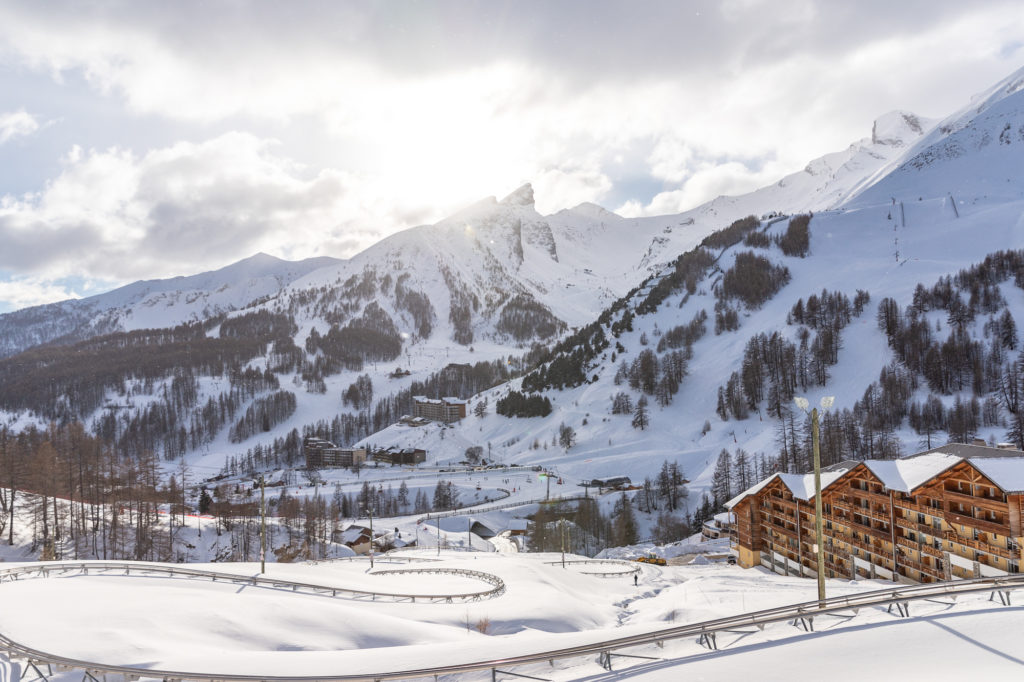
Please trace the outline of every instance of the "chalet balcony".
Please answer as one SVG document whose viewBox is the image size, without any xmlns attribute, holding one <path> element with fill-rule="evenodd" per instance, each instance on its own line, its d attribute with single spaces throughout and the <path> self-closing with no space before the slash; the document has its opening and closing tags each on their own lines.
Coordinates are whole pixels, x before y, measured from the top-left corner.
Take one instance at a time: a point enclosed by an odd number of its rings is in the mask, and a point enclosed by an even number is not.
<svg viewBox="0 0 1024 682">
<path fill-rule="evenodd" d="M 930 556 L 936 559 L 943 559 L 943 552 L 930 544 L 926 544 L 922 543 L 920 547 L 921 552 Z"/>
<path fill-rule="evenodd" d="M 888 510 L 880 510 L 876 508 L 867 508 L 855 506 L 851 508 L 854 514 L 859 514 L 863 516 L 867 516 L 875 520 L 887 523 L 890 521 L 890 515 Z"/>
<path fill-rule="evenodd" d="M 1001 557 L 1007 559 L 1020 559 L 1020 552 L 1011 550 L 995 545 L 991 545 L 986 542 L 960 536 L 951 531 L 945 534 L 947 539 L 955 543 L 963 545 L 981 552 Z"/>
<path fill-rule="evenodd" d="M 795 501 L 784 499 L 784 498 L 772 495 L 767 498 L 772 504 L 777 504 L 788 509 L 795 511 L 797 507 L 797 503 Z"/>
<path fill-rule="evenodd" d="M 982 507 L 988 510 L 999 511 L 1005 512 L 1008 508 L 1005 500 L 984 496 L 976 496 L 956 491 L 947 490 L 944 491 L 947 502 L 952 504 L 957 503 L 961 503 L 967 505 Z"/>
<path fill-rule="evenodd" d="M 921 546 L 915 541 L 910 540 L 910 539 L 900 535 L 896 535 L 896 541 L 897 545 L 911 549 L 916 550 L 920 550 Z"/>
<path fill-rule="evenodd" d="M 928 565 L 918 561 L 908 558 L 904 556 L 900 556 L 897 563 L 899 567 L 910 568 L 937 578 L 941 579 L 943 578 L 942 571 L 933 566 Z"/>
<path fill-rule="evenodd" d="M 864 499 L 880 504 L 888 506 L 891 500 L 888 494 L 867 490 L 863 490 L 855 488 L 852 488 L 844 493 L 853 500 Z"/>
<path fill-rule="evenodd" d="M 922 524 L 897 516 L 896 519 L 896 526 L 900 528 L 931 536 L 942 537 L 942 530 L 935 528 L 928 524 Z"/>
<path fill-rule="evenodd" d="M 895 507 L 902 509 L 915 512 L 919 512 L 929 514 L 934 514 L 942 510 L 937 510 L 922 504 L 908 500 L 902 500 L 898 498 L 894 498 L 893 502 Z"/>
<path fill-rule="evenodd" d="M 948 523 L 967 526 L 983 531 L 1005 536 L 1010 536 L 1010 531 L 1009 527 L 999 523 L 983 519 L 978 519 L 968 515 L 951 511 L 947 511 L 945 517 Z"/>
<path fill-rule="evenodd" d="M 851 572 L 849 567 L 841 563 L 837 563 L 826 560 L 824 563 L 826 568 L 831 569 L 837 576 L 842 577 L 849 576 Z"/>
<path fill-rule="evenodd" d="M 868 552 L 882 556 L 889 556 L 891 553 L 885 549 L 881 543 L 870 543 L 863 540 L 851 538 L 846 538 L 844 541 L 853 546 Z"/>
</svg>

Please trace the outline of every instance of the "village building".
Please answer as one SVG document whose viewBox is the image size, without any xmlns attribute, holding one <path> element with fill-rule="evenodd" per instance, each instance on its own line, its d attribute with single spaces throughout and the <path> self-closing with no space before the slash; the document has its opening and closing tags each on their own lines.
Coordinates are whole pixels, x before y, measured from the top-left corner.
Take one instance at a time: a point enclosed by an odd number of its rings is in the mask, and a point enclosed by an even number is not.
<svg viewBox="0 0 1024 682">
<path fill-rule="evenodd" d="M 306 437 L 303 442 L 303 447 L 307 469 L 350 467 L 365 464 L 367 457 L 367 451 L 363 448 L 340 448 L 330 441 L 313 437 Z"/>
<path fill-rule="evenodd" d="M 424 462 L 426 458 L 426 451 L 418 448 L 403 448 L 391 447 L 386 449 L 374 451 L 372 456 L 375 462 L 393 465 L 415 466 Z"/>
<path fill-rule="evenodd" d="M 973 445 L 951 444 L 898 460 L 846 461 L 823 469 L 821 477 L 825 575 L 832 578 L 883 578 L 903 582 L 922 582 L 1012 574 L 1020 572 L 1024 494 L 1024 452 Z M 734 516 L 734 538 L 741 567 L 763 566 L 780 574 L 816 576 L 814 475 L 776 473 L 725 503 Z"/>
<path fill-rule="evenodd" d="M 425 396 L 413 396 L 413 417 L 419 417 L 433 421 L 439 421 L 447 423 L 458 421 L 466 417 L 466 409 L 467 401 L 454 397 L 448 397 L 437 399 L 432 399 Z"/>
<path fill-rule="evenodd" d="M 333 540 L 350 548 L 358 555 L 367 554 L 370 550 L 372 534 L 369 528 L 359 525 L 351 524 L 343 529 L 335 532 Z"/>
<path fill-rule="evenodd" d="M 723 512 L 713 516 L 702 524 L 701 533 L 704 539 L 709 540 L 717 539 L 730 536 L 733 527 L 732 516 L 731 512 Z"/>
</svg>

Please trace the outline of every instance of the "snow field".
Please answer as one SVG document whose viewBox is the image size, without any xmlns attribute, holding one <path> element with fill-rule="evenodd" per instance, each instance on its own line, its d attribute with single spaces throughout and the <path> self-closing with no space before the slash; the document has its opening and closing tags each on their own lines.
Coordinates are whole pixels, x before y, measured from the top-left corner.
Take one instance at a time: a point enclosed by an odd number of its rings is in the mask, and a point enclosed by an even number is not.
<svg viewBox="0 0 1024 682">
<path fill-rule="evenodd" d="M 98 575 L 21 580 L 0 585 L 0 632 L 22 644 L 53 653 L 97 662 L 176 670 L 259 675 L 306 675 L 355 674 L 484 660 L 547 651 L 814 599 L 815 582 L 723 565 L 643 567 L 637 588 L 629 576 L 608 579 L 581 574 L 586 567 L 560 567 L 557 555 L 443 554 L 443 561 L 429 565 L 479 570 L 501 576 L 509 588 L 505 595 L 487 601 L 467 604 L 369 602 L 335 599 L 288 591 L 174 578 Z M 655 662 L 615 657 L 616 676 L 640 679 L 713 679 L 756 674 L 760 679 L 819 679 L 825 669 L 830 679 L 860 679 L 866 675 L 904 676 L 908 679 L 959 679 L 971 669 L 978 674 L 1009 673 L 1024 663 L 1024 644 L 1017 635 L 1024 609 L 997 606 L 984 595 L 963 596 L 956 602 L 912 602 L 910 619 L 900 619 L 880 608 L 862 609 L 859 615 L 818 617 L 812 634 L 782 623 L 757 630 L 718 633 L 719 651 L 709 652 L 690 638 L 621 652 L 653 657 Z M 480 585 L 479 581 L 452 576 L 374 576 L 364 560 L 271 566 L 269 576 L 363 589 L 406 587 L 459 590 Z M 605 674 L 596 661 L 588 657 L 515 668 L 517 672 L 561 680 L 586 679 Z M 886 587 L 889 582 L 828 580 L 829 597 Z M 255 564 L 211 565 L 211 569 L 251 575 L 259 570 Z M 397 566 L 380 560 L 376 568 Z"/>
</svg>

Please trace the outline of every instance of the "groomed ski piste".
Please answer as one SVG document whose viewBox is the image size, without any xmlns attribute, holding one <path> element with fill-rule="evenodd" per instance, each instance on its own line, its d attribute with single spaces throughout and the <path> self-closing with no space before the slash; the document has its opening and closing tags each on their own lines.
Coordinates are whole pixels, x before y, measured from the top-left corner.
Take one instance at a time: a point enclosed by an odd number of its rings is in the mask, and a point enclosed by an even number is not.
<svg viewBox="0 0 1024 682">
<path fill-rule="evenodd" d="M 819 611 L 815 582 L 717 563 L 660 566 L 573 556 L 556 554 L 515 554 L 419 551 L 377 556 L 371 569 L 368 557 L 301 564 L 269 564 L 261 576 L 259 563 L 180 565 L 133 562 L 42 562 L 6 565 L 0 574 L 0 680 L 177 679 L 401 679 L 439 675 L 452 680 L 498 679 L 599 680 L 723 679 L 749 675 L 771 680 L 894 678 L 946 680 L 983 673 L 987 676 L 1018 674 L 1024 662 L 1024 642 L 1020 639 L 1024 578 L 1014 577 L 913 586 L 881 581 L 827 580 L 827 607 Z"/>
</svg>

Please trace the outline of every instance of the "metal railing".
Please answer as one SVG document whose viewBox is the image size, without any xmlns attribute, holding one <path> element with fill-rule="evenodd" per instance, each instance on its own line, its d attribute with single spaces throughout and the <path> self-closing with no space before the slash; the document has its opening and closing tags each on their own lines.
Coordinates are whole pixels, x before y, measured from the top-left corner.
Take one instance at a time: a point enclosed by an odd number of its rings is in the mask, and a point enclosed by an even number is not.
<svg viewBox="0 0 1024 682">
<path fill-rule="evenodd" d="M 548 565 L 595 565 L 599 564 L 619 566 L 627 570 L 610 572 L 611 571 L 580 571 L 579 574 L 601 577 L 619 577 L 639 573 L 642 567 L 642 564 L 625 560 L 609 559 L 575 559 L 577 560 L 553 561 L 544 562 Z"/>
<path fill-rule="evenodd" d="M 1024 576 L 995 577 L 913 586 L 902 586 L 774 608 L 580 645 L 502 658 L 421 668 L 334 675 L 299 676 L 279 676 L 205 673 L 197 671 L 175 671 L 111 665 L 59 656 L 24 646 L 0 634 L 0 651 L 25 661 L 42 679 L 48 676 L 39 668 L 44 665 L 52 674 L 54 665 L 61 670 L 83 670 L 85 677 L 96 679 L 102 675 L 121 675 L 124 679 L 159 678 L 165 680 L 211 682 L 255 682 L 259 680 L 286 682 L 389 680 L 492 670 L 492 676 L 503 668 L 595 655 L 606 669 L 611 670 L 612 657 L 621 649 L 662 643 L 675 639 L 697 637 L 698 642 L 710 649 L 717 649 L 716 633 L 752 626 L 762 628 L 768 624 L 788 621 L 811 631 L 814 617 L 852 610 L 856 614 L 863 608 L 888 606 L 890 613 L 895 606 L 897 617 L 909 617 L 909 602 L 974 593 L 991 592 L 990 601 L 998 595 L 1002 605 L 1010 605 L 1010 591 L 1024 587 Z"/>
<path fill-rule="evenodd" d="M 505 583 L 497 576 L 481 572 L 447 568 L 393 569 L 375 572 L 369 575 L 409 573 L 414 574 L 448 574 L 457 573 L 482 580 L 492 586 L 489 590 L 455 594 L 424 594 L 394 593 L 324 585 L 265 577 L 244 575 L 167 565 L 123 562 L 92 561 L 48 563 L 16 567 L 0 570 L 0 585 L 26 578 L 46 578 L 52 575 L 66 575 L 70 573 L 85 575 L 113 575 L 115 571 L 120 575 L 150 576 L 154 575 L 195 579 L 205 579 L 210 581 L 274 589 L 287 589 L 297 593 L 367 601 L 426 603 L 448 603 L 478 601 L 499 596 L 505 592 Z"/>
</svg>

